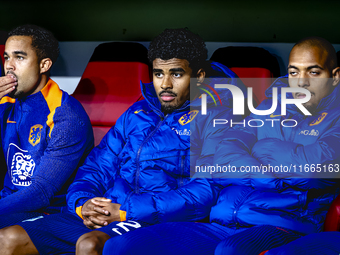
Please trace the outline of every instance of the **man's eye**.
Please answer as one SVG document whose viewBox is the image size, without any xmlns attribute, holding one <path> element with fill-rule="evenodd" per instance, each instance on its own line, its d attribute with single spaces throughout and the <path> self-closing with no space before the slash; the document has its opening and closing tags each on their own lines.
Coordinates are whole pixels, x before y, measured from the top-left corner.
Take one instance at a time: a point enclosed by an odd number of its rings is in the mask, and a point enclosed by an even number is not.
<svg viewBox="0 0 340 255">
<path fill-rule="evenodd" d="M 163 74 L 161 73 L 155 73 L 154 75 L 158 78 L 164 77 L 163 76 Z"/>
<path fill-rule="evenodd" d="M 10 58 L 8 56 L 4 56 L 4 60 L 6 61 Z"/>
<path fill-rule="evenodd" d="M 297 72 L 292 71 L 288 73 L 291 74 L 289 75 L 293 76 L 297 74 Z"/>
<path fill-rule="evenodd" d="M 21 56 L 17 56 L 17 59 L 20 60 L 25 59 Z"/>
<path fill-rule="evenodd" d="M 311 74 L 314 75 L 319 75 L 321 73 L 316 71 L 311 71 Z"/>
<path fill-rule="evenodd" d="M 173 75 L 175 78 L 179 78 L 182 77 L 182 74 L 178 73 L 174 73 Z"/>
</svg>

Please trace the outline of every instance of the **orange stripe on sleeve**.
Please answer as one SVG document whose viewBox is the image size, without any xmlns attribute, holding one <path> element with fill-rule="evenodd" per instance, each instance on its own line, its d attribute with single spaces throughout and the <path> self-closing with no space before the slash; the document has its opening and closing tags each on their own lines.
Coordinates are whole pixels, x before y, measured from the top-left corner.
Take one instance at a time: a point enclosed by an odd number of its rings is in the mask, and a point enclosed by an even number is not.
<svg viewBox="0 0 340 255">
<path fill-rule="evenodd" d="M 83 206 L 78 206 L 80 207 L 76 207 L 76 212 L 78 216 L 84 220 L 84 219 L 81 213 L 82 209 Z"/>
<path fill-rule="evenodd" d="M 126 221 L 126 211 L 119 210 L 121 211 L 119 211 L 120 213 L 120 221 Z"/>
<path fill-rule="evenodd" d="M 54 125 L 54 121 L 53 118 L 57 107 L 61 106 L 62 96 L 62 92 L 57 84 L 51 79 L 49 79 L 49 80 L 45 86 L 41 91 L 45 99 L 50 111 L 50 114 L 48 115 L 46 123 L 50 128 L 49 136 L 51 139 L 51 133 L 53 129 Z"/>
</svg>

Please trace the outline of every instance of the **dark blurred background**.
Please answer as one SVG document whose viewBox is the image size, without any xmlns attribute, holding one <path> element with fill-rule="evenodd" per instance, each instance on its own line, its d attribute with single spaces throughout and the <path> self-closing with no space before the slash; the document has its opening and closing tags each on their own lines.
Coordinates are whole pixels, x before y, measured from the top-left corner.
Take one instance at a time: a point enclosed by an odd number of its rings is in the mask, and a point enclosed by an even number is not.
<svg viewBox="0 0 340 255">
<path fill-rule="evenodd" d="M 220 42 L 294 42 L 306 36 L 317 35 L 327 39 L 333 43 L 340 43 L 339 21 L 340 1 L 322 1 L 318 0 L 302 1 L 275 1 L 271 0 L 257 1 L 246 0 L 232 1 L 201 0 L 193 1 L 174 0 L 168 1 L 149 1 L 131 0 L 114 1 L 94 0 L 68 1 L 64 0 L 54 1 L 8 1 L 0 0 L 0 31 L 8 31 L 19 25 L 31 23 L 44 27 L 52 31 L 59 41 L 149 41 L 166 28 L 188 27 L 193 31 L 201 35 L 205 41 Z"/>
</svg>

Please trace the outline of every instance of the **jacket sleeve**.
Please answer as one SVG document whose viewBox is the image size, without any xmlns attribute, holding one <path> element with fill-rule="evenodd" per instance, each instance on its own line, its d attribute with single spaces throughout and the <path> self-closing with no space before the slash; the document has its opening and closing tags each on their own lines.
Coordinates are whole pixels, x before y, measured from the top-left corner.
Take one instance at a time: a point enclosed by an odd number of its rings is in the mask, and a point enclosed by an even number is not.
<svg viewBox="0 0 340 255">
<path fill-rule="evenodd" d="M 0 136 L 0 159 L 0 198 L 8 195 L 9 193 L 10 195 L 10 190 L 6 189 L 4 184 L 4 180 L 6 176 L 7 170 L 7 166 L 5 157 L 4 152 L 2 146 L 2 139 L 0 134 Z M 1 103 L 1 97 L 0 100 L 0 121 L 3 121 L 4 117 L 4 113 L 6 106 L 6 104 Z M 0 127 L 0 132 L 2 132 L 1 129 L 1 124 Z"/>
<path fill-rule="evenodd" d="M 71 105 L 63 107 L 63 113 L 56 111 L 54 119 L 54 125 L 48 145 L 44 152 L 39 164 L 35 170 L 35 174 L 32 179 L 32 183 L 29 187 L 20 190 L 1 199 L 0 200 L 0 214 L 16 213 L 18 212 L 38 210 L 50 205 L 51 201 L 64 186 L 67 181 L 75 172 L 93 146 L 93 134 L 91 125 L 89 119 L 84 110 L 79 115 L 73 110 Z"/>
<path fill-rule="evenodd" d="M 199 177 L 204 176 L 211 179 L 211 174 L 213 169 L 208 167 L 214 166 L 214 156 L 218 147 L 219 143 L 226 137 L 230 131 L 230 122 L 241 122 L 244 116 L 232 116 L 232 109 L 225 107 L 214 107 L 207 112 L 207 116 L 203 117 L 202 115 L 198 116 L 195 120 L 197 120 L 191 127 L 192 133 L 190 139 L 191 162 L 191 166 L 195 171 L 195 177 Z M 207 172 L 203 172 L 204 169 Z"/>
<path fill-rule="evenodd" d="M 252 168 L 257 168 L 262 164 L 251 154 L 253 146 L 257 143 L 257 137 L 256 128 L 250 128 L 247 126 L 242 124 L 238 124 L 229 129 L 226 133 L 224 137 L 220 142 L 216 148 L 216 152 L 214 156 L 214 165 L 218 165 L 221 170 L 212 174 L 214 181 L 224 186 L 232 183 L 236 183 L 238 181 L 231 178 L 236 178 L 239 180 L 243 178 L 252 178 L 259 173 L 248 171 L 244 171 L 244 167 L 248 166 Z M 246 123 L 253 118 L 249 115 L 247 118 L 239 123 Z"/>
<path fill-rule="evenodd" d="M 200 178 L 196 178 L 190 180 L 187 184 L 175 190 L 156 194 L 148 193 L 139 194 L 131 193 L 130 197 L 127 201 L 120 209 L 128 211 L 126 217 L 129 220 L 136 220 L 152 224 L 170 221 L 193 221 L 202 219 L 209 215 L 211 207 L 216 203 L 216 199 L 219 191 L 210 181 L 209 179 Z"/>
<path fill-rule="evenodd" d="M 340 120 L 335 125 L 322 134 L 316 142 L 312 144 L 305 145 L 289 141 L 284 141 L 274 138 L 269 138 L 263 139 L 257 142 L 253 149 L 253 156 L 255 157 L 265 165 L 279 166 L 281 165 L 291 169 L 290 174 L 295 176 L 300 175 L 305 178 L 315 175 L 321 178 L 335 177 L 339 175 L 339 164 L 334 164 L 334 162 L 339 162 L 340 156 Z M 283 176 L 281 174 L 277 174 L 278 177 L 283 177 L 287 177 L 287 173 L 283 173 Z M 295 166 L 296 171 L 292 172 Z"/>
<path fill-rule="evenodd" d="M 3 187 L 3 183 L 4 185 L 3 181 L 5 177 L 7 170 L 7 166 L 3 151 L 1 146 L 2 142 L 0 137 L 0 189 L 4 188 Z M 1 191 L 0 193 L 0 199 L 1 197 Z M 0 127 L 0 131 L 1 133 L 1 129 Z"/>
<path fill-rule="evenodd" d="M 118 156 L 125 144 L 124 127 L 124 120 L 127 114 L 125 112 L 117 121 L 115 126 L 110 129 L 98 146 L 94 148 L 86 159 L 84 165 L 79 168 L 77 175 L 74 181 L 70 186 L 67 195 L 67 202 L 69 210 L 75 213 L 76 207 L 81 206 L 86 201 L 94 197 L 103 197 L 107 190 L 113 187 L 117 175 L 117 171 L 119 168 Z"/>
<path fill-rule="evenodd" d="M 253 155 L 253 147 L 257 144 L 260 130 L 264 136 L 271 134 L 263 134 L 262 129 L 255 126 L 262 124 L 259 121 L 265 122 L 267 117 L 256 115 L 252 113 L 242 121 L 240 121 L 232 126 L 225 135 L 223 140 L 219 144 L 216 149 L 216 152 L 214 158 L 214 165 L 225 166 L 225 171 L 220 172 L 213 174 L 214 181 L 224 186 L 233 185 L 241 185 L 245 184 L 245 178 L 272 178 L 274 177 L 272 173 L 262 172 L 261 169 L 263 162 Z M 257 108 L 257 110 L 269 109 L 272 104 L 271 100 L 264 100 Z"/>
</svg>

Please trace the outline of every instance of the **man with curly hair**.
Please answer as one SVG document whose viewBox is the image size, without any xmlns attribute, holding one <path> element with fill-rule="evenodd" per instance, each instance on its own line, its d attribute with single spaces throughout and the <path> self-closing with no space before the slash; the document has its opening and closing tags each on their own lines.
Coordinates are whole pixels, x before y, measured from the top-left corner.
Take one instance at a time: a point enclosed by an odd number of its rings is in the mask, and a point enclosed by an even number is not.
<svg viewBox="0 0 340 255">
<path fill-rule="evenodd" d="M 9 36 L 6 42 L 4 56 L 5 61 L 4 68 L 6 76 L 0 77 L 0 150 L 4 151 L 1 157 L 5 157 L 5 161 L 0 170 L 6 172 L 3 188 L 0 193 L 0 228 L 5 227 L 30 218 L 61 212 L 62 208 L 66 206 L 66 195 L 68 187 L 74 178 L 76 170 L 83 162 L 93 146 L 93 134 L 89 118 L 79 102 L 65 92 L 61 91 L 56 83 L 49 78 L 49 73 L 59 54 L 58 42 L 52 33 L 40 27 L 32 25 L 23 25 L 9 32 Z"/>
<path fill-rule="evenodd" d="M 81 254 L 101 254 L 104 244 L 108 239 L 148 225 L 171 221 L 194 221 L 201 220 L 208 216 L 212 205 L 216 202 L 218 187 L 209 179 L 190 178 L 190 159 L 201 165 L 212 159 L 216 145 L 223 135 L 224 127 L 213 129 L 206 123 L 212 123 L 213 118 L 230 118 L 231 113 L 230 102 L 231 95 L 222 91 L 218 94 L 228 106 L 216 106 L 216 111 L 211 110 L 208 115 L 200 117 L 199 111 L 200 107 L 199 90 L 196 84 L 204 81 L 207 52 L 204 41 L 197 35 L 186 29 L 167 29 L 150 43 L 148 56 L 153 68 L 153 83 L 140 85 L 145 99 L 132 105 L 118 120 L 116 124 L 103 139 L 99 146 L 94 149 L 78 172 L 75 181 L 69 188 L 67 198 L 70 212 L 45 217 L 32 222 L 24 222 L 10 228 L 0 231 L 0 246 L 5 254 L 62 254 L 70 252 Z M 238 84 L 234 74 L 227 68 L 217 63 L 212 63 L 208 66 L 221 76 L 228 78 L 228 83 Z M 238 85 L 245 91 L 244 85 Z M 203 141 L 205 150 L 201 150 Z M 190 140 L 194 146 L 190 146 Z"/>
</svg>

